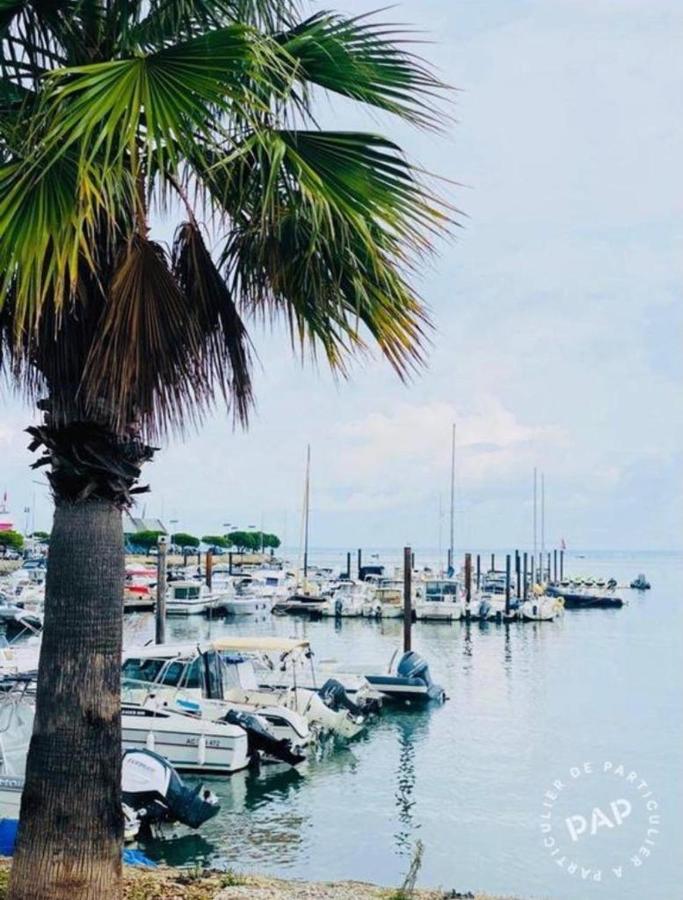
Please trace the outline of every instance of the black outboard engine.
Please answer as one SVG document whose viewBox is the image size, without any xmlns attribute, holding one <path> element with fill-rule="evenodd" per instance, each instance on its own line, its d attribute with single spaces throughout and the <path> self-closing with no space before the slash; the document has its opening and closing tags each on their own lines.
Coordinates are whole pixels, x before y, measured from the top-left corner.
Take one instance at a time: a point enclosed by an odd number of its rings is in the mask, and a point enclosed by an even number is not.
<svg viewBox="0 0 683 900">
<path fill-rule="evenodd" d="M 325 704 L 331 709 L 337 711 L 341 709 L 345 709 L 355 716 L 364 717 L 365 710 L 353 702 L 349 697 L 343 685 L 337 679 L 329 678 L 317 692 Z"/>
<path fill-rule="evenodd" d="M 427 695 L 428 699 L 443 702 L 446 698 L 445 690 L 440 686 L 434 683 L 431 678 L 427 662 L 418 654 L 414 651 L 406 651 L 398 662 L 396 672 L 399 677 L 421 682 L 427 687 Z"/>
<path fill-rule="evenodd" d="M 146 749 L 128 750 L 124 753 L 122 768 L 122 801 L 137 813 L 143 825 L 178 822 L 196 829 L 217 814 L 220 808 L 216 797 L 208 790 L 202 791 L 201 785 L 193 790 L 186 786 L 171 764 L 159 754 Z"/>
<path fill-rule="evenodd" d="M 249 754 L 254 760 L 258 760 L 259 754 L 263 753 L 294 766 L 298 765 L 306 759 L 305 755 L 292 750 L 291 743 L 288 739 L 278 739 L 269 731 L 259 716 L 238 710 L 232 709 L 224 716 L 225 721 L 240 727 L 247 733 Z"/>
<path fill-rule="evenodd" d="M 335 600 L 335 607 L 334 605 L 335 613 L 335 618 L 342 618 L 343 606 L 343 602 L 340 597 Z"/>
</svg>

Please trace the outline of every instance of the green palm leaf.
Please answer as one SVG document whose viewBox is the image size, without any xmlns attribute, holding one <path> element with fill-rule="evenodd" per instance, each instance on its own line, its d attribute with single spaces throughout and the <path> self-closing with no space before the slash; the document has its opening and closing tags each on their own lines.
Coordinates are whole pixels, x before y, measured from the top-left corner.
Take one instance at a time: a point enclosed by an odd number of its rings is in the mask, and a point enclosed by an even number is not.
<svg viewBox="0 0 683 900">
<path fill-rule="evenodd" d="M 405 31 L 369 22 L 366 16 L 350 19 L 324 12 L 312 16 L 302 23 L 278 36 L 278 41 L 286 52 L 296 61 L 298 78 L 398 115 L 418 125 L 432 127 L 439 124 L 444 115 L 434 111 L 434 100 L 444 95 L 445 85 L 416 57 L 402 48 L 407 36 Z"/>
</svg>

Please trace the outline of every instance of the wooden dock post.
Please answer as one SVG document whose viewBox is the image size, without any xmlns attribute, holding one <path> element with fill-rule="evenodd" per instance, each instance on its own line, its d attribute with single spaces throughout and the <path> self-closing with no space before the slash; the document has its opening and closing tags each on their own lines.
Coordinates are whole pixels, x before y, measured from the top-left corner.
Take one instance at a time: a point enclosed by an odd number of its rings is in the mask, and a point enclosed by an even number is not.
<svg viewBox="0 0 683 900">
<path fill-rule="evenodd" d="M 404 547 L 404 634 L 403 647 L 405 653 L 411 650 L 412 606 L 412 553 L 410 547 Z"/>
<path fill-rule="evenodd" d="M 516 588 L 516 595 L 518 599 L 521 599 L 521 558 L 519 550 L 515 550 L 515 566 Z"/>
<path fill-rule="evenodd" d="M 212 585 L 212 576 L 213 558 L 213 554 L 211 549 L 206 551 L 205 574 L 205 578 L 206 584 L 210 591 Z"/>
<path fill-rule="evenodd" d="M 413 552 L 411 552 L 411 568 L 414 569 L 415 567 L 415 553 Z"/>
<path fill-rule="evenodd" d="M 347 552 L 347 577 L 350 581 L 352 577 L 351 568 L 351 552 Z"/>
<path fill-rule="evenodd" d="M 528 553 L 524 551 L 523 556 L 523 595 L 526 600 L 528 593 Z"/>
<path fill-rule="evenodd" d="M 556 583 L 557 581 L 557 548 L 553 552 L 553 582 Z"/>
<path fill-rule="evenodd" d="M 157 543 L 157 578 L 156 593 L 155 616 L 155 640 L 156 644 L 165 644 L 165 638 L 166 603 L 167 557 L 167 548 L 168 540 L 165 535 L 159 535 Z"/>
<path fill-rule="evenodd" d="M 511 554 L 506 554 L 506 582 L 505 605 L 505 615 L 509 617 L 510 609 L 511 579 Z"/>
<path fill-rule="evenodd" d="M 359 548 L 357 551 L 357 559 L 358 575 L 359 581 L 361 576 L 362 560 L 362 550 Z"/>
<path fill-rule="evenodd" d="M 495 571 L 495 555 L 493 552 L 491 555 L 491 566 L 490 571 L 493 572 Z"/>
<path fill-rule="evenodd" d="M 233 574 L 233 553 L 231 550 L 228 555 L 229 575 L 232 576 Z"/>
<path fill-rule="evenodd" d="M 471 599 L 472 563 L 472 557 L 471 553 L 465 553 L 465 584 L 466 602 L 468 613 Z"/>
<path fill-rule="evenodd" d="M 562 548 L 560 551 L 560 581 L 564 581 L 564 551 Z"/>
<path fill-rule="evenodd" d="M 480 587 L 481 573 L 481 561 L 480 554 L 477 554 L 476 561 L 476 585 L 478 591 Z"/>
</svg>

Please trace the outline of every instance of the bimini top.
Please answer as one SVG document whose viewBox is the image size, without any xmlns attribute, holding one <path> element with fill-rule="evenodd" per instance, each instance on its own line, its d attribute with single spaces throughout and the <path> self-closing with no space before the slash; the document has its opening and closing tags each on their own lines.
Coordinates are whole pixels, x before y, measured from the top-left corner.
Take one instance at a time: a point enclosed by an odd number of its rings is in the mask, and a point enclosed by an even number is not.
<svg viewBox="0 0 683 900">
<path fill-rule="evenodd" d="M 265 636 L 237 637 L 226 636 L 211 641 L 212 647 L 218 651 L 264 653 L 270 652 L 291 653 L 297 651 L 307 651 L 310 646 L 309 641 L 305 640 Z"/>
</svg>

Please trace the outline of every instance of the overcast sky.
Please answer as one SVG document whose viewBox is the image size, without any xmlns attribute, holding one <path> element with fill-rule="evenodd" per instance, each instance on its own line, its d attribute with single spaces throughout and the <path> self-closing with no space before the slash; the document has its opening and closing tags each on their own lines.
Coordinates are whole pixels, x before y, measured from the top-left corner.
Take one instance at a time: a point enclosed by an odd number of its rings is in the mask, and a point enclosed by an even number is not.
<svg viewBox="0 0 683 900">
<path fill-rule="evenodd" d="M 421 50 L 456 88 L 456 123 L 439 139 L 366 115 L 338 101 L 321 105 L 322 120 L 335 127 L 380 130 L 400 140 L 415 160 L 462 185 L 450 194 L 466 215 L 455 240 L 447 244 L 418 284 L 437 325 L 427 371 L 407 389 L 378 358 L 356 365 L 350 382 L 337 384 L 322 368 L 302 367 L 293 357 L 283 328 L 267 335 L 253 331 L 261 362 L 255 377 L 258 405 L 248 434 L 234 433 L 226 416 L 217 414 L 196 437 L 166 447 L 145 474 L 154 491 L 139 506 L 198 534 L 221 530 L 222 524 L 261 525 L 297 541 L 306 443 L 312 443 L 312 544 L 319 546 L 437 546 L 440 508 L 448 505 L 451 421 L 457 423 L 457 491 L 456 542 L 460 548 L 523 546 L 531 541 L 531 490 L 533 466 L 545 471 L 547 540 L 587 549 L 680 547 L 683 438 L 681 425 L 683 237 L 683 53 L 683 3 L 669 0 L 406 0 L 381 16 L 418 25 L 432 41 Z M 17 402 L 4 399 L 0 419 L 0 490 L 7 489 L 20 525 L 36 491 L 36 527 L 49 524 L 48 492 L 32 483 L 22 430 L 33 414 Z M 350 14 L 374 8 L 368 0 L 342 0 L 335 7 Z"/>
</svg>

